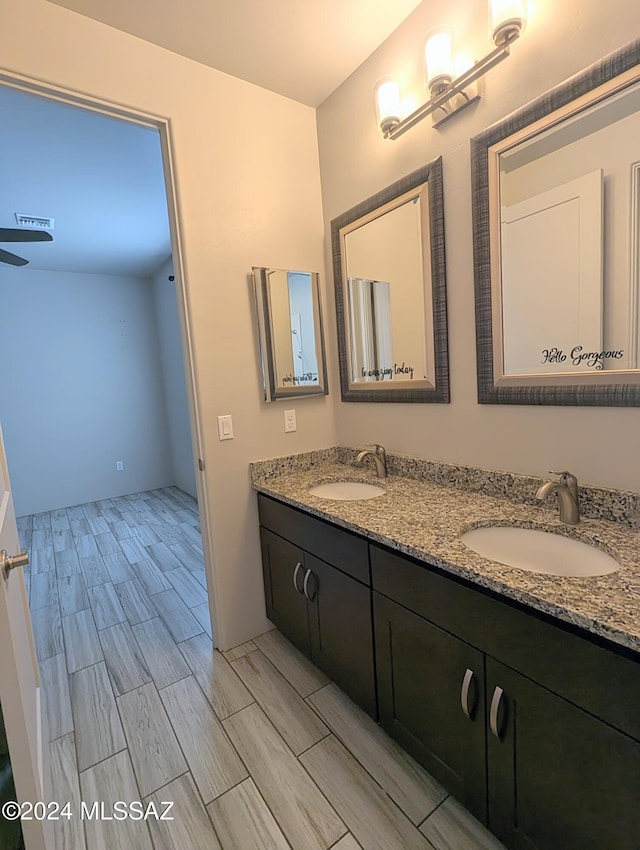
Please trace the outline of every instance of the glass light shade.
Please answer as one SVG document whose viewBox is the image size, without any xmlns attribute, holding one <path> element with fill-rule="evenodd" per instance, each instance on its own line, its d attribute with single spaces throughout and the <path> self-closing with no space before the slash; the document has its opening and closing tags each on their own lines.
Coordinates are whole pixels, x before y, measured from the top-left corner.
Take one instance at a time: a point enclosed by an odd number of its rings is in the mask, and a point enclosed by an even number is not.
<svg viewBox="0 0 640 850">
<path fill-rule="evenodd" d="M 518 37 L 526 24 L 526 0 L 490 0 L 489 4 L 490 10 L 490 18 L 491 36 L 496 45 L 504 44 L 506 40 Z"/>
<path fill-rule="evenodd" d="M 431 92 L 447 85 L 453 80 L 453 64 L 451 44 L 451 37 L 446 31 L 438 30 L 429 36 L 425 46 L 425 61 L 427 85 Z"/>
<path fill-rule="evenodd" d="M 401 116 L 400 90 L 398 82 L 389 77 L 384 77 L 376 83 L 375 92 L 376 110 L 378 123 L 385 134 L 400 122 Z"/>
</svg>

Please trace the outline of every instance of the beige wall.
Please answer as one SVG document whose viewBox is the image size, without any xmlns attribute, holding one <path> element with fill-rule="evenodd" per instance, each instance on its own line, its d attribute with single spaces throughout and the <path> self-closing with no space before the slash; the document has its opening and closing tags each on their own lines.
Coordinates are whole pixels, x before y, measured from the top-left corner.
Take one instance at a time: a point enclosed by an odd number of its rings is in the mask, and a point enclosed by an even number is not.
<svg viewBox="0 0 640 850">
<path fill-rule="evenodd" d="M 570 468 L 583 482 L 639 490 L 640 468 L 635 460 L 640 410 L 615 408 L 571 408 L 477 404 L 469 140 L 478 132 L 639 34 L 637 0 L 618 0 L 614 8 L 601 0 L 529 0 L 530 22 L 520 41 L 513 46 L 511 57 L 490 72 L 482 83 L 483 100 L 434 130 L 428 118 L 395 141 L 384 140 L 376 125 L 373 93 L 375 82 L 386 73 L 398 74 L 404 87 L 424 100 L 422 60 L 423 40 L 431 26 L 450 23 L 458 46 L 479 58 L 490 49 L 485 0 L 425 0 L 413 14 L 317 111 L 325 227 L 328 234 L 331 219 L 439 155 L 443 155 L 451 382 L 451 405 L 344 404 L 336 400 L 338 441 L 352 445 L 381 441 L 388 450 L 452 462 L 544 475 L 551 469 Z M 336 331 L 332 316 L 329 340 Z"/>
<path fill-rule="evenodd" d="M 0 376 L 0 414 L 16 514 L 23 516 L 174 484 L 170 452 L 170 431 L 166 408 L 160 343 L 152 290 L 147 278 L 2 266 L 0 273 L 0 338 L 5 359 Z M 124 469 L 117 472 L 116 461 L 123 461 Z"/>
<path fill-rule="evenodd" d="M 325 397 L 296 401 L 298 432 L 284 435 L 282 404 L 263 405 L 261 392 L 250 276 L 251 265 L 323 270 L 323 235 L 315 117 L 314 110 L 213 70 L 41 0 L 0 1 L 3 25 L 0 29 L 0 60 L 5 69 L 171 119 L 184 261 L 196 367 L 195 376 L 199 400 L 208 512 L 213 546 L 218 644 L 225 649 L 269 627 L 264 612 L 255 493 L 249 487 L 248 463 L 254 459 L 335 444 L 335 430 L 331 401 Z M 229 413 L 234 417 L 235 440 L 218 442 L 216 416 Z"/>
</svg>

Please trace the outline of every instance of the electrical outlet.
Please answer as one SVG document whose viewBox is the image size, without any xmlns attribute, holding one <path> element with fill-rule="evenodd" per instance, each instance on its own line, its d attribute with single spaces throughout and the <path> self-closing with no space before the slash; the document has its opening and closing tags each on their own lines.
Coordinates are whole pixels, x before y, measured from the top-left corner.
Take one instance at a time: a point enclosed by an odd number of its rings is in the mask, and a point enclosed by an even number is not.
<svg viewBox="0 0 640 850">
<path fill-rule="evenodd" d="M 123 471 L 124 467 L 124 465 L 123 461 L 117 461 L 116 464 L 116 470 L 119 471 Z"/>
<path fill-rule="evenodd" d="M 294 432 L 297 430 L 296 415 L 296 410 L 284 410 L 284 432 Z"/>
</svg>

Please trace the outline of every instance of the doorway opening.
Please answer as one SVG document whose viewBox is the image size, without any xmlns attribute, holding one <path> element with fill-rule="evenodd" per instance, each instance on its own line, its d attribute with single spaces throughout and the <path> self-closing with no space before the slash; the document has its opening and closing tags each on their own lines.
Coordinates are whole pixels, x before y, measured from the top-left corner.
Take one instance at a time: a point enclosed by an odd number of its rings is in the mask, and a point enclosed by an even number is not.
<svg viewBox="0 0 640 850">
<path fill-rule="evenodd" d="M 3 115 L 0 161 L 11 165 L 1 177 L 0 228 L 24 228 L 16 215 L 53 219 L 52 240 L 1 246 L 29 262 L 26 267 L 0 264 L 0 324 L 9 356 L 0 381 L 0 412 L 22 547 L 30 549 L 31 565 L 24 571 L 42 685 L 52 760 L 74 758 L 79 773 L 123 748 L 120 699 L 133 690 L 157 689 L 189 674 L 182 645 L 191 640 L 190 653 L 212 654 L 214 598 L 205 484 L 194 462 L 201 444 L 178 226 L 168 121 L 4 76 L 0 80 Z M 86 710 L 91 701 L 112 705 L 100 735 Z M 154 201 L 140 204 L 143 193 Z"/>
<path fill-rule="evenodd" d="M 140 537 L 144 551 L 124 544 L 127 562 L 137 563 L 142 555 L 167 573 L 170 567 L 194 570 L 199 555 L 198 579 L 206 586 L 204 559 L 208 548 L 204 484 L 194 465 L 199 436 L 188 317 L 185 300 L 167 122 L 64 92 L 5 78 L 0 81 L 0 98 L 5 119 L 0 143 L 1 161 L 11 164 L 1 176 L 0 227 L 24 229 L 24 218 L 50 218 L 52 241 L 17 245 L 29 265 L 18 269 L 7 263 L 0 265 L 5 341 L 15 334 L 14 353 L 0 385 L 0 409 L 17 517 L 24 518 L 101 502 L 108 515 L 88 526 L 80 522 L 76 511 L 75 536 L 62 515 L 56 516 L 56 553 L 88 532 L 115 536 L 116 542 Z M 78 558 L 121 554 L 108 537 L 86 544 Z M 129 529 L 117 515 L 130 506 L 120 503 L 120 511 L 109 500 L 136 497 L 143 516 L 130 516 Z M 44 532 L 47 521 L 42 517 L 21 522 L 23 533 Z M 173 499 L 178 515 L 168 518 L 167 502 L 150 507 L 152 499 Z M 211 634 L 209 607 L 205 602 L 199 613 Z M 150 494 L 144 511 L 139 494 Z M 173 486 L 177 492 L 156 492 Z M 161 528 L 172 521 L 176 529 Z M 36 541 L 50 536 L 38 533 Z"/>
</svg>

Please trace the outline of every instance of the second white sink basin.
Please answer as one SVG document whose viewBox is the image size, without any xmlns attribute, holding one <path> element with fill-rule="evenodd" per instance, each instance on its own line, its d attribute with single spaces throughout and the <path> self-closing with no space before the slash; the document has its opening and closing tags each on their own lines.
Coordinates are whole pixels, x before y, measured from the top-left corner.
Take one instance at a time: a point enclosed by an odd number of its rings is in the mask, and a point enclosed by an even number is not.
<svg viewBox="0 0 640 850">
<path fill-rule="evenodd" d="M 619 570 L 619 565 L 611 556 L 594 546 L 568 537 L 540 530 L 506 526 L 492 526 L 470 530 L 461 536 L 461 540 L 471 549 L 487 559 L 528 571 L 559 576 L 583 577 L 604 575 Z"/>
<path fill-rule="evenodd" d="M 308 492 L 312 495 L 331 500 L 352 501 L 373 498 L 382 495 L 386 492 L 383 488 L 363 482 L 343 481 L 339 482 L 329 482 L 311 487 Z"/>
</svg>

